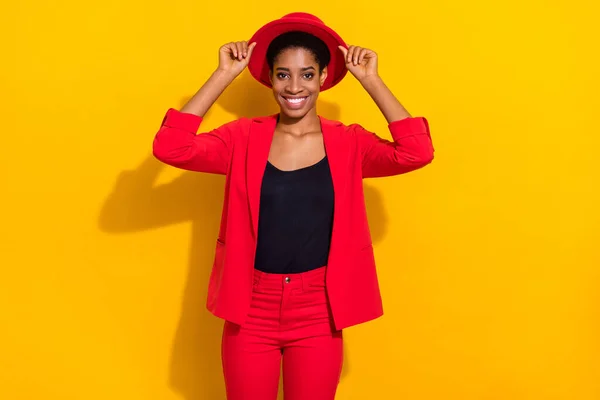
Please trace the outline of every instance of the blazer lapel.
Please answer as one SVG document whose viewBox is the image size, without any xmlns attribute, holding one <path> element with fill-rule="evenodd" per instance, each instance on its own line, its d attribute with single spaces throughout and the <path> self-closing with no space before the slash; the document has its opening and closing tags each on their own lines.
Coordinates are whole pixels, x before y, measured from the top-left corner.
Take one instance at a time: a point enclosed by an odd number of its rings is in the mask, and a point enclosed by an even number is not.
<svg viewBox="0 0 600 400">
<path fill-rule="evenodd" d="M 252 118 L 248 140 L 246 172 L 247 174 L 246 178 L 247 190 L 253 233 L 255 240 L 258 238 L 258 222 L 262 182 L 269 154 L 277 119 L 277 114 L 265 117 L 257 118 Z"/>
<path fill-rule="evenodd" d="M 346 188 L 347 164 L 348 151 L 347 147 L 348 143 L 344 130 L 340 122 L 328 120 L 320 116 L 325 150 L 327 155 L 333 183 L 334 193 L 334 212 L 332 234 L 330 248 L 330 255 L 328 265 L 331 265 L 332 253 L 334 256 L 338 247 L 338 240 L 344 237 L 338 233 L 340 224 L 340 213 L 335 211 L 343 207 L 342 203 L 344 198 L 344 193 Z"/>
</svg>

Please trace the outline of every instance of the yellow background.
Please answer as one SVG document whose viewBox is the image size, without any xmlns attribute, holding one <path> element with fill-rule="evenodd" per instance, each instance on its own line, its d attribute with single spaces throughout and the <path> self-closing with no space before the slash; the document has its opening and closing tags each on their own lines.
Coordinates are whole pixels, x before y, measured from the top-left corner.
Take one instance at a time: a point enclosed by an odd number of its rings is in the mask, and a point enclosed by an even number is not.
<svg viewBox="0 0 600 400">
<path fill-rule="evenodd" d="M 365 182 L 386 315 L 379 320 L 346 330 L 345 363 L 338 399 L 484 400 L 591 400 L 600 398 L 600 329 L 599 218 L 598 112 L 597 9 L 592 0 L 483 2 L 474 0 L 389 2 L 271 2 L 252 7 L 248 1 L 211 2 L 191 1 L 19 1 L 5 3 L 0 22 L 2 41 L 1 99 L 2 127 L 1 158 L 0 399 L 46 399 L 208 400 L 224 398 L 219 353 L 221 322 L 204 310 L 206 287 L 221 210 L 223 177 L 182 172 L 162 165 L 151 157 L 151 142 L 168 107 L 180 107 L 216 68 L 218 47 L 227 41 L 247 39 L 260 25 L 289 12 L 302 10 L 318 14 L 350 43 L 375 49 L 380 57 L 380 74 L 411 113 L 429 118 L 437 159 L 429 167 L 408 175 Z M 389 138 L 383 116 L 350 74 L 337 88 L 323 94 L 319 111 L 327 117 L 359 123 Z M 211 109 L 203 128 L 213 127 L 242 115 L 259 115 L 275 111 L 270 92 L 250 79 L 246 71 Z"/>
</svg>

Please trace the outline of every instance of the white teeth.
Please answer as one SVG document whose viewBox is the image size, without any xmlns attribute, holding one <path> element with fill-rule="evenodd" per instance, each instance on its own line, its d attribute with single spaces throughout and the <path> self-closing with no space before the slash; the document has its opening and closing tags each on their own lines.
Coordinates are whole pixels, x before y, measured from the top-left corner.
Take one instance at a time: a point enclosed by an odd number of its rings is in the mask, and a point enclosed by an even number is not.
<svg viewBox="0 0 600 400">
<path fill-rule="evenodd" d="M 307 98 L 297 98 L 295 99 L 285 99 L 289 102 L 293 104 L 298 104 L 305 100 Z"/>
</svg>

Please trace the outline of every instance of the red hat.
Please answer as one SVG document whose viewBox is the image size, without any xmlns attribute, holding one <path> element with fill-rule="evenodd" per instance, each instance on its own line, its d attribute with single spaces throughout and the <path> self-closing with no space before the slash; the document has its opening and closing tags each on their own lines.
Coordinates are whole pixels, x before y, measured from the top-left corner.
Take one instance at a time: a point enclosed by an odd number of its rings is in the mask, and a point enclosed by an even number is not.
<svg viewBox="0 0 600 400">
<path fill-rule="evenodd" d="M 269 68 L 266 57 L 267 50 L 272 40 L 284 33 L 292 31 L 300 31 L 311 34 L 322 40 L 328 48 L 331 56 L 330 62 L 328 65 L 328 75 L 320 91 L 324 91 L 334 86 L 342 80 L 346 74 L 347 70 L 344 57 L 338 46 L 348 47 L 342 39 L 336 32 L 327 26 L 317 17 L 307 13 L 298 12 L 285 15 L 279 19 L 270 22 L 260 28 L 247 43 L 257 42 L 249 62 L 248 68 L 252 76 L 261 83 L 270 88 L 271 84 L 269 77 Z"/>
</svg>

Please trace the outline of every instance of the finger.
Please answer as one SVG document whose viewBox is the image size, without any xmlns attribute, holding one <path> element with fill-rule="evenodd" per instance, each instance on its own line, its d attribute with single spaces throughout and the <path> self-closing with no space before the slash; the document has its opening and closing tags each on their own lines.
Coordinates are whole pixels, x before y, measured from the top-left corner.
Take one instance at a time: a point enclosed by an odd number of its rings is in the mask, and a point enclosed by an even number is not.
<svg viewBox="0 0 600 400">
<path fill-rule="evenodd" d="M 251 43 L 248 47 L 248 53 L 247 58 L 250 58 L 256 45 L 256 42 Z"/>
<path fill-rule="evenodd" d="M 369 50 L 365 48 L 362 48 L 358 56 L 358 65 L 362 64 L 362 62 L 367 54 L 368 54 Z"/>
<path fill-rule="evenodd" d="M 228 52 L 232 59 L 237 57 L 237 55 L 235 43 L 231 42 L 226 45 Z"/>
<path fill-rule="evenodd" d="M 245 41 L 243 42 L 242 43 L 243 57 L 246 58 L 248 53 L 248 43 Z"/>
<path fill-rule="evenodd" d="M 352 61 L 354 65 L 357 65 L 359 56 L 361 51 L 362 51 L 362 48 L 358 47 L 356 47 L 353 53 L 353 56 Z"/>
<path fill-rule="evenodd" d="M 237 47 L 236 42 L 232 42 L 231 44 L 233 59 L 237 59 L 239 55 Z"/>
<path fill-rule="evenodd" d="M 238 57 L 238 55 L 237 46 L 235 42 L 232 42 L 231 44 L 232 50 L 232 54 L 234 59 L 237 59 Z"/>
<path fill-rule="evenodd" d="M 344 47 L 342 46 L 338 46 L 338 47 L 342 53 L 344 57 L 344 59 L 347 59 L 348 50 Z"/>
<path fill-rule="evenodd" d="M 242 60 L 243 56 L 243 46 L 242 42 L 236 42 L 236 46 L 238 54 L 238 60 Z"/>
<path fill-rule="evenodd" d="M 352 63 L 353 55 L 354 52 L 356 47 L 352 45 L 351 45 L 348 50 L 347 59 L 347 63 Z"/>
</svg>

